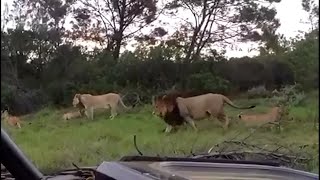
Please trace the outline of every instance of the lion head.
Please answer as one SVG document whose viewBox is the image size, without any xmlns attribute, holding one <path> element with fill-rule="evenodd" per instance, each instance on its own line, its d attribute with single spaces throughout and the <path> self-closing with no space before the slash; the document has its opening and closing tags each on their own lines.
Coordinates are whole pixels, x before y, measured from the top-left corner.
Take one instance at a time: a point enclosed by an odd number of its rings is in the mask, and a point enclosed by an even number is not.
<svg viewBox="0 0 320 180">
<path fill-rule="evenodd" d="M 72 103 L 74 107 L 78 107 L 77 106 L 80 102 L 80 98 L 81 94 L 75 94 L 74 99 L 73 97 L 73 102 Z"/>
<path fill-rule="evenodd" d="M 159 96 L 155 98 L 153 103 L 154 105 L 154 109 L 153 114 L 158 116 L 162 118 L 164 118 L 168 113 L 173 111 L 175 105 L 173 101 L 170 101 L 169 97 L 166 95 L 162 96 Z"/>
<path fill-rule="evenodd" d="M 5 119 L 10 116 L 9 115 L 9 114 L 7 110 L 3 110 L 5 111 L 1 111 L 1 119 Z"/>
</svg>

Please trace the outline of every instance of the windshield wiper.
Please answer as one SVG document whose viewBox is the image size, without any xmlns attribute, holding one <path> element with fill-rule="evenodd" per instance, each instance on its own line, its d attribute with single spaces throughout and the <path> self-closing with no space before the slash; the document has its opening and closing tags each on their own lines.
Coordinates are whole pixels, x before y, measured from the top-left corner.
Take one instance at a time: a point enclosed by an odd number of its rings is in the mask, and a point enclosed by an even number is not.
<svg viewBox="0 0 320 180">
<path fill-rule="evenodd" d="M 5 131 L 1 128 L 1 162 L 14 177 L 18 180 L 28 179 L 29 180 L 39 180 L 43 178 L 43 174 L 29 161 L 23 153 L 11 139 Z"/>
</svg>

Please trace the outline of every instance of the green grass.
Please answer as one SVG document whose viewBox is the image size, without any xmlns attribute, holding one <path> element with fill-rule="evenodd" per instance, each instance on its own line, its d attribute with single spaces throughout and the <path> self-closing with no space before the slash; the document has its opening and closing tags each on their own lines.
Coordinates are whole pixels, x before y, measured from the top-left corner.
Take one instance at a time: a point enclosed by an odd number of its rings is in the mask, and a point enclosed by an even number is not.
<svg viewBox="0 0 320 180">
<path fill-rule="evenodd" d="M 161 132 L 165 127 L 165 124 L 159 119 L 152 115 L 150 106 L 136 108 L 131 112 L 121 114 L 113 120 L 108 119 L 109 114 L 104 112 L 98 112 L 93 121 L 84 118 L 71 120 L 68 122 L 64 122 L 61 117 L 63 112 L 50 108 L 44 109 L 37 113 L 23 117 L 22 129 L 18 129 L 10 127 L 6 124 L 1 123 L 11 137 L 27 156 L 30 159 L 44 172 L 53 172 L 51 171 L 72 167 L 72 162 L 80 166 L 88 166 L 97 165 L 104 160 L 116 160 L 125 155 L 132 155 L 137 154 L 133 144 L 133 134 L 137 135 L 137 142 L 140 149 L 145 155 L 181 155 L 190 153 L 191 148 L 195 152 L 205 152 L 213 145 L 235 136 L 240 132 L 239 137 L 245 137 L 251 131 L 235 121 L 237 115 L 240 111 L 226 106 L 226 113 L 232 118 L 231 126 L 228 131 L 224 131 L 217 122 L 205 120 L 196 122 L 200 130 L 197 134 L 189 127 L 181 127 L 178 132 L 168 135 Z M 310 165 L 309 171 L 318 173 L 319 162 L 318 161 L 318 131 L 314 127 L 314 120 L 318 113 L 318 94 L 312 93 L 302 106 L 290 108 L 290 116 L 294 118 L 293 122 L 287 123 L 283 126 L 284 130 L 280 132 L 264 129 L 258 130 L 252 138 L 252 141 L 264 143 L 276 142 L 283 145 L 298 144 L 309 144 L 315 147 L 309 151 L 314 155 L 315 159 Z M 236 101 L 237 104 L 249 104 L 254 103 L 258 106 L 253 110 L 246 111 L 265 112 L 273 103 L 266 99 L 261 99 L 243 100 Z"/>
</svg>

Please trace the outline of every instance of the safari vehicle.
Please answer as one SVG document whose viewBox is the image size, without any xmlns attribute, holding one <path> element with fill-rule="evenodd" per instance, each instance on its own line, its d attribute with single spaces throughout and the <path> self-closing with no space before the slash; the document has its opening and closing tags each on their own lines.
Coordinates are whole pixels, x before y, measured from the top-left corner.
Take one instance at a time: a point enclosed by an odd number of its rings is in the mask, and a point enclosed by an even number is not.
<svg viewBox="0 0 320 180">
<path fill-rule="evenodd" d="M 103 162 L 97 167 L 88 167 L 65 170 L 53 175 L 43 175 L 24 155 L 3 129 L 1 129 L 1 162 L 10 173 L 11 178 L 22 180 L 40 180 L 44 179 L 49 180 L 90 180 L 94 179 L 99 180 L 144 180 L 161 179 L 184 180 L 210 179 L 247 180 L 253 179 L 266 180 L 282 180 L 286 179 L 291 180 L 295 179 L 300 180 L 312 180 L 319 179 L 319 175 L 303 171 L 282 167 L 278 163 L 266 162 L 267 163 L 259 162 L 243 161 L 211 158 L 208 156 L 183 157 L 179 158 L 175 157 L 161 157 L 139 156 L 128 156 L 122 157 L 119 161 L 109 162 Z M 1 174 L 1 179 L 6 179 L 5 175 Z M 3 172 L 2 167 L 1 172 Z"/>
</svg>

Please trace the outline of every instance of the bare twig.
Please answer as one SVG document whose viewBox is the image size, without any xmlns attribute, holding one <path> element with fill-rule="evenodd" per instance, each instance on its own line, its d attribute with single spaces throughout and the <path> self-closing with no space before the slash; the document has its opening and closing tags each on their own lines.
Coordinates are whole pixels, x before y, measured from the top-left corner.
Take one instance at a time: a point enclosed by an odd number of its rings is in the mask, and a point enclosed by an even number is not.
<svg viewBox="0 0 320 180">
<path fill-rule="evenodd" d="M 150 24 L 156 21 L 157 19 L 158 21 L 159 16 L 162 14 L 165 9 L 166 8 L 162 8 L 153 20 L 149 23 L 139 27 L 139 28 L 133 31 L 132 31 L 126 35 L 123 36 L 124 39 L 127 38 L 136 33 L 142 29 L 146 27 L 145 26 Z"/>
<path fill-rule="evenodd" d="M 138 93 L 132 93 L 136 95 L 136 102 L 134 103 L 135 107 L 137 104 L 142 104 L 141 101 L 141 99 Z"/>
<path fill-rule="evenodd" d="M 224 142 L 226 141 L 223 141 L 214 145 L 209 149 L 207 153 L 210 154 L 212 151 L 213 150 L 217 147 Z M 242 132 L 239 132 L 235 135 L 237 136 L 235 136 L 228 141 L 231 141 L 237 138 L 241 133 Z"/>
<path fill-rule="evenodd" d="M 286 159 L 287 160 L 282 159 L 285 161 L 289 161 L 287 159 L 296 159 L 304 161 L 306 160 L 310 160 L 310 158 L 294 156 L 292 155 L 287 155 L 279 153 L 260 152 L 251 151 L 239 151 L 235 152 L 227 152 L 221 153 L 219 152 L 211 154 L 205 155 L 200 155 L 196 157 L 199 158 L 204 157 L 225 156 L 237 155 L 246 154 L 257 154 L 267 156 L 271 156 L 277 159 L 281 158 L 281 157 Z"/>
</svg>

